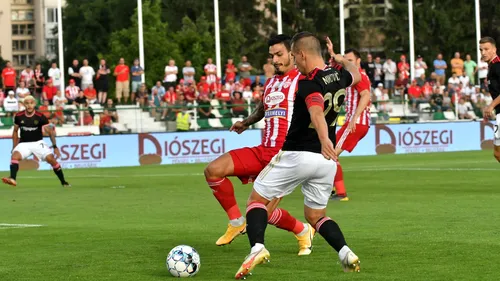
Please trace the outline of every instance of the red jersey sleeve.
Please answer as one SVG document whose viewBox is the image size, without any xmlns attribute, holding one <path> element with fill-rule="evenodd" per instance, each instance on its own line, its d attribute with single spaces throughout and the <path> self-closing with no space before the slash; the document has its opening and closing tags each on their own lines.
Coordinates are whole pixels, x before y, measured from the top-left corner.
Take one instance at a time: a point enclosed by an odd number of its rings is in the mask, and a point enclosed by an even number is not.
<svg viewBox="0 0 500 281">
<path fill-rule="evenodd" d="M 360 93 L 365 90 L 371 91 L 371 84 L 369 79 L 367 75 L 363 73 L 361 75 L 361 81 L 357 83 L 354 87 L 357 91 L 359 93 Z"/>
</svg>

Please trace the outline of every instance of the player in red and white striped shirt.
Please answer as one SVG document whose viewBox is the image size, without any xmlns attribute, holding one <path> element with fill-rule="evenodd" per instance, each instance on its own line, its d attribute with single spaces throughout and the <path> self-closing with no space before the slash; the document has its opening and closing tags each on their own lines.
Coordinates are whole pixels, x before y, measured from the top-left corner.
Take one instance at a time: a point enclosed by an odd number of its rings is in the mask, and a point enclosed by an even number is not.
<svg viewBox="0 0 500 281">
<path fill-rule="evenodd" d="M 345 51 L 344 57 L 349 61 L 353 63 L 360 68 L 361 78 L 360 82 L 353 86 L 346 88 L 346 96 L 344 102 L 346 113 L 345 123 L 337 133 L 336 138 L 337 142 L 336 147 L 336 154 L 339 155 L 345 150 L 351 153 L 360 140 L 365 137 L 370 127 L 370 96 L 371 86 L 369 78 L 361 68 L 361 62 L 360 53 L 354 49 L 350 49 Z M 337 171 L 334 182 L 335 189 L 332 193 L 332 199 L 336 200 L 345 201 L 349 200 L 345 189 L 342 168 L 338 160 L 337 162 Z M 334 51 L 330 41 L 328 47 L 330 53 Z M 327 39 L 327 42 L 331 40 Z"/>
<path fill-rule="evenodd" d="M 210 163 L 205 170 L 205 176 L 208 184 L 212 190 L 214 195 L 226 212 L 230 221 L 226 232 L 215 244 L 220 245 L 226 245 L 239 235 L 246 232 L 246 222 L 240 211 L 235 198 L 233 186 L 227 176 L 237 176 L 245 184 L 252 182 L 262 170 L 280 150 L 284 143 L 291 121 L 295 96 L 300 75 L 299 71 L 295 69 L 290 50 L 290 37 L 283 35 L 278 35 L 269 41 L 269 51 L 276 69 L 276 75 L 268 79 L 265 85 L 263 98 L 253 113 L 246 119 L 235 123 L 230 130 L 240 134 L 254 124 L 264 118 L 265 126 L 261 145 L 254 147 L 247 147 L 230 151 Z M 307 255 L 311 253 L 312 239 L 315 230 L 309 225 L 302 223 L 293 217 L 285 210 L 278 208 L 274 209 L 280 201 L 275 199 L 270 205 L 269 210 L 275 210 L 269 214 L 268 222 L 279 228 L 293 232 L 298 240 L 299 244 L 299 255 Z"/>
</svg>

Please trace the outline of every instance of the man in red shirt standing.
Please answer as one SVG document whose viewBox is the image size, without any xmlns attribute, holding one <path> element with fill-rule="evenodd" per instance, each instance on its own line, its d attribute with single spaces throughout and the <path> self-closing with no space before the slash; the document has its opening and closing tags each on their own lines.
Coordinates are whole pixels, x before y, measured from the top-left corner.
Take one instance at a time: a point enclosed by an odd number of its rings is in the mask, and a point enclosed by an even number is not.
<svg viewBox="0 0 500 281">
<path fill-rule="evenodd" d="M 129 82 L 130 70 L 129 68 L 126 64 L 125 66 L 125 62 L 124 58 L 120 58 L 119 63 L 115 68 L 114 72 L 114 76 L 116 76 L 116 98 L 118 103 L 121 103 L 122 99 L 122 95 L 124 99 L 124 103 L 127 104 L 128 102 L 130 89 Z"/>
<path fill-rule="evenodd" d="M 16 80 L 17 74 L 14 68 L 12 68 L 12 62 L 8 61 L 5 68 L 2 71 L 2 80 L 5 92 L 11 91 L 9 90 L 15 91 L 16 85 Z"/>
<path fill-rule="evenodd" d="M 420 103 L 422 92 L 422 88 L 418 86 L 416 80 L 413 80 L 409 88 L 408 89 L 408 93 L 410 100 L 411 98 L 412 108 L 414 112 L 418 103 Z"/>
<path fill-rule="evenodd" d="M 58 88 L 53 85 L 53 83 L 52 79 L 48 79 L 50 80 L 47 80 L 47 84 L 43 87 L 42 94 L 42 98 L 45 102 L 46 99 L 48 101 L 50 105 L 53 105 L 53 98 L 56 94 L 58 90 Z"/>
<path fill-rule="evenodd" d="M 230 57 L 227 61 L 225 73 L 225 81 L 231 80 L 235 80 L 237 71 L 238 71 L 236 67 L 233 62 L 233 59 L 231 58 Z"/>
</svg>

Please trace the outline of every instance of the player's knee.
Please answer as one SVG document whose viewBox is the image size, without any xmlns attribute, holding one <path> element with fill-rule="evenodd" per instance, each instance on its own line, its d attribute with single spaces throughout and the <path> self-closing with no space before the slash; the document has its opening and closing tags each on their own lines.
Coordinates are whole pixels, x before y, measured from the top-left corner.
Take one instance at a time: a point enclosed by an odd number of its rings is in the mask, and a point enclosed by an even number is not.
<svg viewBox="0 0 500 281">
<path fill-rule="evenodd" d="M 228 176 L 227 171 L 229 165 L 220 159 L 216 159 L 216 160 L 208 164 L 204 171 L 204 174 L 206 178 L 222 178 Z"/>
<path fill-rule="evenodd" d="M 21 161 L 22 160 L 22 156 L 19 152 L 15 151 L 15 153 L 14 151 L 11 157 L 11 160 L 17 161 Z"/>
<path fill-rule="evenodd" d="M 326 216 L 325 211 L 323 210 L 313 210 L 315 211 L 310 210 L 306 210 L 304 214 L 305 216 L 305 218 L 310 225 L 315 226 L 318 221 L 322 218 Z"/>
<path fill-rule="evenodd" d="M 494 156 L 497 161 L 500 162 L 500 150 L 494 150 Z"/>
</svg>

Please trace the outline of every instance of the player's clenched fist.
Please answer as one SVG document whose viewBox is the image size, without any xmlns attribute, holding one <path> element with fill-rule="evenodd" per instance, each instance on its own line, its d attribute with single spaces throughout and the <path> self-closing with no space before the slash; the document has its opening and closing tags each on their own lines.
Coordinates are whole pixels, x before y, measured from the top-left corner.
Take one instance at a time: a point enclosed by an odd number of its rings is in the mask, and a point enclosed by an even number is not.
<svg viewBox="0 0 500 281">
<path fill-rule="evenodd" d="M 240 134 L 245 131 L 249 127 L 242 122 L 242 121 L 238 121 L 232 125 L 230 129 L 231 132 L 234 131 L 239 134 Z"/>
</svg>

